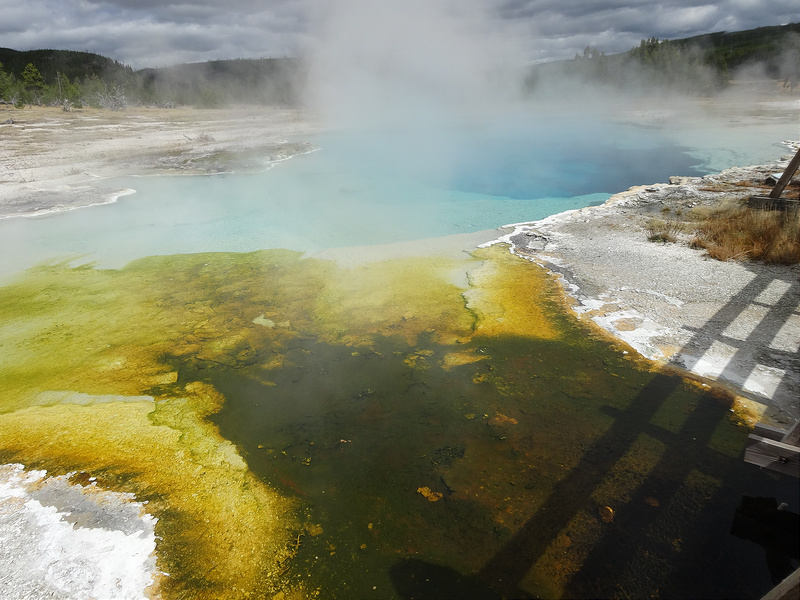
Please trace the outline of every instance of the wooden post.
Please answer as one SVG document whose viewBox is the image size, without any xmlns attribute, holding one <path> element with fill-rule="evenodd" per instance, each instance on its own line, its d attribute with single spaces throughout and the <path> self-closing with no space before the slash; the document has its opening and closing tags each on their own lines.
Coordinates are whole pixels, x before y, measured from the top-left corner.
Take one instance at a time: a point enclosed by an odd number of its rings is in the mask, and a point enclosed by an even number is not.
<svg viewBox="0 0 800 600">
<path fill-rule="evenodd" d="M 800 147 L 791 161 L 769 195 L 769 197 L 776 199 L 780 197 L 782 193 L 800 166 Z"/>
<path fill-rule="evenodd" d="M 780 583 L 771 591 L 762 598 L 762 600 L 796 600 L 800 595 L 800 568 L 796 570 Z"/>
<path fill-rule="evenodd" d="M 800 421 L 797 421 L 792 428 L 788 431 L 788 433 L 780 440 L 785 443 L 790 444 L 797 446 L 800 445 Z"/>
</svg>

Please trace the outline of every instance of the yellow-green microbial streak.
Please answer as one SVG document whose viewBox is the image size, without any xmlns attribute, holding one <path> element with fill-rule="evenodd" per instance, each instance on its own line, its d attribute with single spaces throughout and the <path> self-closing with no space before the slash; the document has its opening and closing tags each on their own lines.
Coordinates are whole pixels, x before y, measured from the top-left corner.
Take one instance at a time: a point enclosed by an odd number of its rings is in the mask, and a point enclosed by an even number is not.
<svg viewBox="0 0 800 600">
<path fill-rule="evenodd" d="M 566 314 L 557 285 L 537 267 L 496 246 L 459 259 L 436 257 L 396 259 L 347 268 L 287 251 L 148 257 L 115 271 L 59 264 L 34 268 L 0 291 L 0 459 L 57 474 L 79 471 L 98 478 L 100 486 L 134 493 L 158 519 L 159 592 L 164 598 L 435 597 L 462 589 L 501 595 L 612 595 L 620 591 L 600 556 L 617 550 L 654 579 L 650 593 L 668 584 L 672 565 L 650 564 L 665 536 L 693 536 L 704 504 L 743 443 L 745 433 L 726 419 L 729 403 L 673 376 L 656 374 L 602 340 Z M 609 538 L 610 527 L 624 520 L 654 539 Z M 697 457 L 705 458 L 716 473 L 694 469 Z M 690 458 L 682 436 L 695 440 Z"/>
</svg>

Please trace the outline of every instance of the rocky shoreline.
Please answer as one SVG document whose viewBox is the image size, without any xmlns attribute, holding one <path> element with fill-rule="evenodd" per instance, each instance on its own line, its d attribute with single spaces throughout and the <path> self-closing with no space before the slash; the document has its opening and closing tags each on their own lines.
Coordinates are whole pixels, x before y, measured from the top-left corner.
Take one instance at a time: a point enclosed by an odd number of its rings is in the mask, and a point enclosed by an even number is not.
<svg viewBox="0 0 800 600">
<path fill-rule="evenodd" d="M 785 167 L 785 161 L 766 165 L 731 169 L 701 178 L 672 177 L 670 183 L 634 187 L 611 198 L 603 205 L 559 214 L 537 222 L 512 225 L 496 242 L 508 243 L 514 253 L 540 264 L 557 276 L 580 318 L 588 319 L 647 358 L 722 382 L 749 400 L 756 417 L 785 428 L 800 417 L 800 359 L 798 352 L 800 329 L 798 267 L 712 260 L 702 251 L 689 248 L 687 240 L 664 244 L 647 241 L 647 220 L 726 200 L 768 193 L 767 178 Z"/>
<path fill-rule="evenodd" d="M 133 495 L 105 490 L 98 487 L 93 478 L 79 483 L 77 475 L 52 477 L 40 470 L 26 471 L 21 464 L 0 464 L 0 564 L 6 567 L 2 580 L 4 592 L 12 598 L 32 598 L 92 597 L 137 598 L 157 580 L 155 518 L 145 512 L 145 505 L 134 500 Z M 69 590 L 65 592 L 62 585 L 69 582 Z"/>
</svg>

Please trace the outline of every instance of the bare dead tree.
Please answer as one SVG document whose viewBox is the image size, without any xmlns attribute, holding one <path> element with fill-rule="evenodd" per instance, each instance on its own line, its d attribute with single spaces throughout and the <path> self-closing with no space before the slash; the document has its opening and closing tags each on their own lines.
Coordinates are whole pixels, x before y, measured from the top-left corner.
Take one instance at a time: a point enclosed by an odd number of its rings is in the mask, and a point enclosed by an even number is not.
<svg viewBox="0 0 800 600">
<path fill-rule="evenodd" d="M 124 84 L 120 84 L 112 87 L 108 92 L 98 92 L 97 96 L 100 106 L 113 111 L 124 110 L 127 106 L 127 101 L 124 90 Z"/>
</svg>

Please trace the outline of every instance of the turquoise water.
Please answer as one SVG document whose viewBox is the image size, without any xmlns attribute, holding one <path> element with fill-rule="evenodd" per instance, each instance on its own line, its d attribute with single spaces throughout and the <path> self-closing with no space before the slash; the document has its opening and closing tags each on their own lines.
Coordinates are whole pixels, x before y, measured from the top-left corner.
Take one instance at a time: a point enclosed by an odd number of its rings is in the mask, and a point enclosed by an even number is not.
<svg viewBox="0 0 800 600">
<path fill-rule="evenodd" d="M 292 158 L 261 173 L 194 176 L 126 177 L 99 182 L 101 188 L 137 190 L 114 203 L 41 217 L 0 220 L 0 249 L 3 253 L 0 276 L 46 261 L 78 256 L 103 266 L 118 267 L 140 256 L 207 251 L 249 251 L 257 249 L 284 248 L 312 253 L 327 248 L 374 245 L 479 231 L 518 222 L 536 220 L 563 211 L 602 203 L 612 194 L 634 185 L 666 181 L 672 175 L 701 175 L 737 164 L 751 164 L 781 156 L 780 135 L 768 127 L 730 131 L 720 137 L 710 129 L 705 136 L 694 132 L 692 146 L 677 145 L 675 132 L 579 117 L 545 119 L 526 116 L 480 124 L 354 134 L 328 133 L 311 140 L 322 150 Z"/>
</svg>

